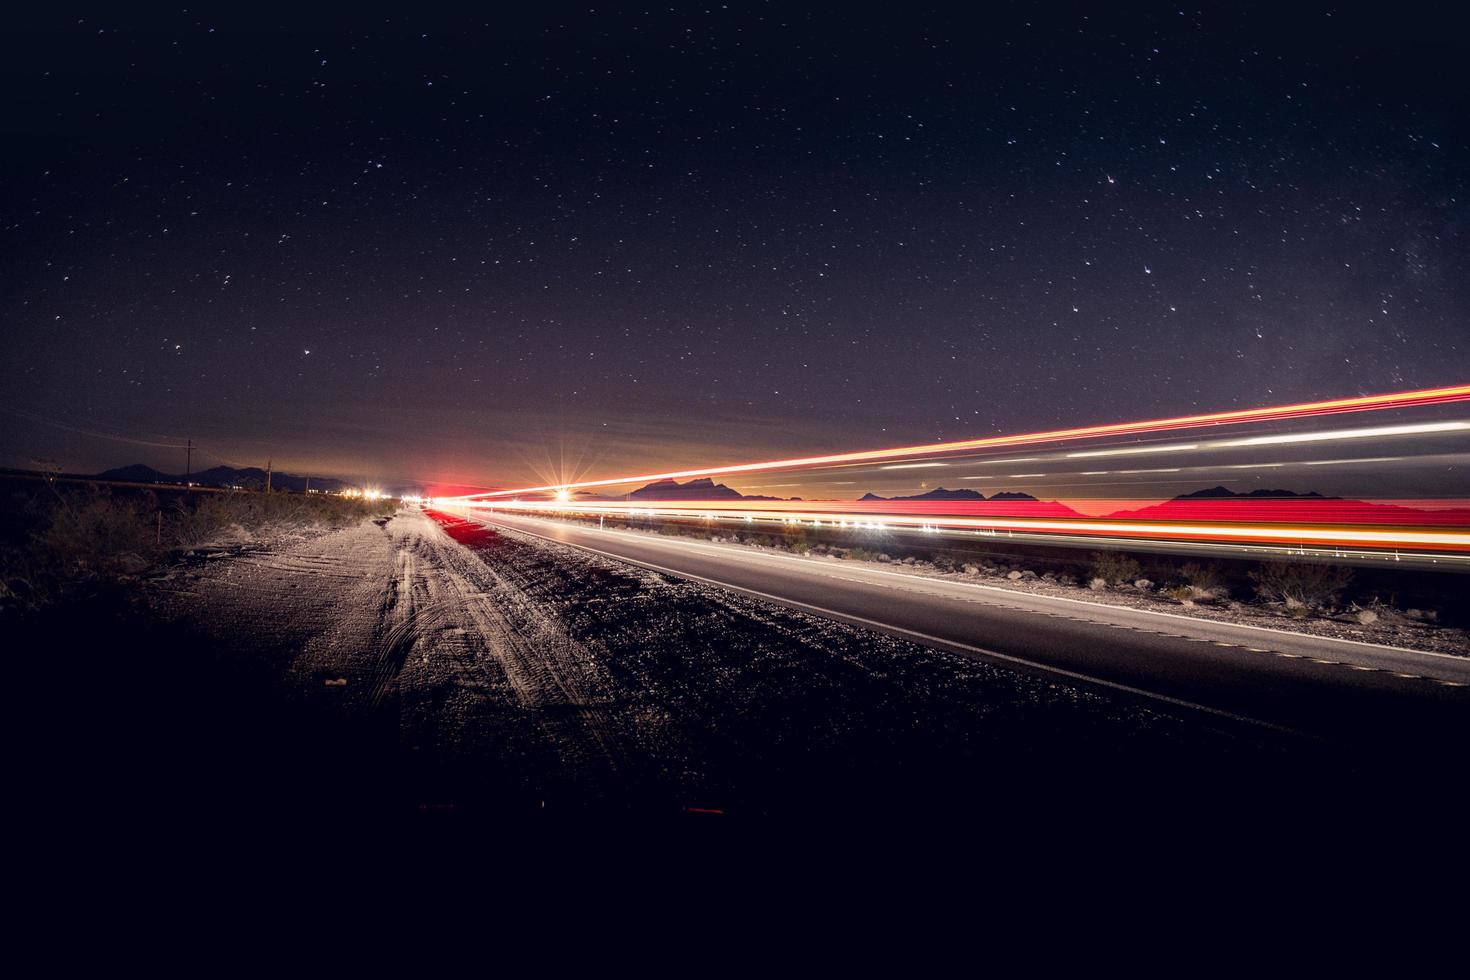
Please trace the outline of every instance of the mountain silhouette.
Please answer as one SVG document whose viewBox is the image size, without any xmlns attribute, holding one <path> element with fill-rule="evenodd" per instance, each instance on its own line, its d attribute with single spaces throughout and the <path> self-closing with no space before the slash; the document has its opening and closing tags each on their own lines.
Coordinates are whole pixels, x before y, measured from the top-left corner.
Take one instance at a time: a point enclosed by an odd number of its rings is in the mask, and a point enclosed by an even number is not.
<svg viewBox="0 0 1470 980">
<path fill-rule="evenodd" d="M 633 500 L 665 501 L 672 500 L 694 500 L 747 499 L 737 491 L 723 484 L 716 484 L 708 478 L 698 478 L 682 484 L 670 479 L 656 481 L 628 494 L 626 499 Z"/>
<path fill-rule="evenodd" d="M 961 489 L 951 490 L 941 487 L 920 494 L 907 496 L 883 497 L 870 492 L 858 499 L 873 501 L 889 500 L 898 501 L 983 501 L 987 499 L 982 493 L 969 489 Z M 1032 501 L 1038 499 L 1030 495 L 1019 492 L 1001 492 L 994 495 L 990 500 Z"/>
<path fill-rule="evenodd" d="M 267 474 L 264 469 L 253 467 L 238 469 L 226 466 L 217 466 L 189 475 L 187 482 L 210 487 L 243 487 L 247 489 L 264 489 Z M 184 484 L 186 480 L 183 474 L 167 474 L 140 463 L 112 469 L 94 475 L 96 479 L 137 483 Z M 309 478 L 311 490 L 340 491 L 354 485 L 335 478 L 314 476 L 309 477 L 277 471 L 271 474 L 271 489 L 290 491 L 305 491 Z"/>
<path fill-rule="evenodd" d="M 1320 493 L 1313 491 L 1302 493 L 1280 489 L 1259 489 L 1244 493 L 1232 491 L 1221 485 L 1177 496 L 1173 500 L 1214 499 L 1307 499 L 1311 498 L 1326 499 Z"/>
</svg>

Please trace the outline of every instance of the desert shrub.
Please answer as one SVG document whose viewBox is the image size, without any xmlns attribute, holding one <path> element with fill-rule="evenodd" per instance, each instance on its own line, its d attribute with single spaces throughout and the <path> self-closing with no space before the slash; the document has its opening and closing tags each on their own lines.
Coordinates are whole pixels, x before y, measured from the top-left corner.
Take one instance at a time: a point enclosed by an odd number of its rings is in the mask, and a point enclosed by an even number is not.
<svg viewBox="0 0 1470 980">
<path fill-rule="evenodd" d="M 876 560 L 876 553 L 868 549 L 860 547 L 854 547 L 847 550 L 844 557 L 851 560 L 868 561 L 872 561 Z"/>
<path fill-rule="evenodd" d="M 1352 580 L 1352 571 L 1346 567 L 1302 562 L 1266 562 L 1250 573 L 1259 595 L 1265 600 L 1284 604 L 1289 610 L 1306 612 L 1319 609 L 1331 603 Z"/>
<path fill-rule="evenodd" d="M 178 501 L 168 514 L 168 542 L 176 547 L 195 548 L 215 540 L 227 529 L 237 527 L 246 531 L 299 530 L 316 527 L 341 527 L 353 524 L 367 517 L 391 514 L 397 506 L 390 500 L 370 501 L 326 495 L 232 492 L 213 494 L 196 494 Z"/>
<path fill-rule="evenodd" d="M 0 608 L 37 609 L 116 576 L 141 573 L 171 548 L 194 548 L 206 543 L 234 524 L 246 529 L 338 526 L 393 513 L 398 505 L 392 500 L 366 501 L 324 495 L 308 497 L 296 494 L 196 493 L 175 497 L 173 503 L 161 505 L 153 492 L 60 491 L 48 490 L 11 515 L 13 525 L 0 545 Z"/>
<path fill-rule="evenodd" d="M 1210 562 L 1187 562 L 1181 567 L 1180 574 L 1190 588 L 1195 589 L 1195 597 L 1218 593 L 1225 589 L 1226 583 L 1224 573 L 1217 564 Z"/>
<path fill-rule="evenodd" d="M 0 611 L 9 608 L 34 609 L 45 603 L 50 597 L 56 585 L 54 564 L 46 561 L 36 547 L 20 547 L 3 544 L 0 548 Z"/>
<path fill-rule="evenodd" d="M 1377 622 L 1387 625 L 1400 625 L 1421 617 L 1423 614 L 1421 610 L 1412 610 L 1420 616 L 1411 616 L 1405 611 L 1400 609 L 1391 598 L 1387 599 L 1379 595 L 1374 595 L 1354 603 L 1349 609 L 1362 623 Z M 1371 614 L 1371 618 L 1364 615 Z"/>
<path fill-rule="evenodd" d="M 1141 568 L 1138 562 L 1129 556 L 1113 551 L 1099 551 L 1092 554 L 1091 568 L 1093 575 L 1109 584 L 1117 584 L 1123 582 L 1131 582 L 1140 576 Z"/>
<path fill-rule="evenodd" d="M 170 536 L 173 543 L 179 547 L 190 548 L 202 545 L 236 520 L 223 495 L 208 495 L 193 505 L 182 499 L 177 501 L 170 516 Z"/>
<path fill-rule="evenodd" d="M 105 573 L 125 570 L 131 566 L 145 564 L 157 549 L 153 519 L 156 509 L 151 499 L 139 497 L 113 497 L 103 493 L 78 500 L 63 502 L 52 510 L 50 519 L 37 537 L 37 544 L 47 558 L 66 570 Z"/>
</svg>

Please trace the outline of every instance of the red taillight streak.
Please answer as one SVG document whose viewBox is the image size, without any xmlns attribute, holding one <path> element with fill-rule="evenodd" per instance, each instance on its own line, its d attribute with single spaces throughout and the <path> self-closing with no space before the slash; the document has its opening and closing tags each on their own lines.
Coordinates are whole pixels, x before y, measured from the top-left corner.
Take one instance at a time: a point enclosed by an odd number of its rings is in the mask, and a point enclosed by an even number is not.
<svg viewBox="0 0 1470 980">
<path fill-rule="evenodd" d="M 1193 514 L 1178 518 L 1154 516 L 1133 519 L 1065 517 L 1043 514 L 1029 516 L 1012 512 L 969 515 L 956 513 L 953 505 L 941 513 L 924 513 L 911 507 L 876 509 L 880 506 L 912 502 L 872 502 L 869 509 L 853 509 L 846 504 L 815 512 L 804 502 L 681 502 L 671 505 L 609 503 L 564 505 L 549 503 L 498 504 L 502 509 L 637 517 L 647 514 L 659 517 L 695 519 L 706 518 L 780 520 L 799 517 L 803 523 L 816 519 L 830 525 L 850 517 L 897 527 L 931 527 L 945 529 L 1184 541 L 1218 541 L 1241 543 L 1417 549 L 1450 552 L 1470 551 L 1470 534 L 1455 532 L 1467 525 L 1462 519 L 1451 525 L 1454 532 L 1424 521 L 1408 527 L 1371 523 L 1324 524 L 1324 512 L 1297 507 L 1293 515 L 1278 508 L 1260 509 L 1261 502 L 1240 503 L 1233 511 L 1216 510 L 1218 524 Z M 1287 517 L 1303 518 L 1312 513 L 1315 524 L 1293 523 Z M 1263 503 L 1324 504 L 1317 501 L 1272 501 Z"/>
</svg>

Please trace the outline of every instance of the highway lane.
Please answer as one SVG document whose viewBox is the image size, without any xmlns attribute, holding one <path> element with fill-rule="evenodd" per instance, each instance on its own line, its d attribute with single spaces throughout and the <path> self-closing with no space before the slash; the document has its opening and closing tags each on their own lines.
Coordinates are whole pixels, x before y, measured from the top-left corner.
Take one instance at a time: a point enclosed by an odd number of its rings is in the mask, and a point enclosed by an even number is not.
<svg viewBox="0 0 1470 980">
<path fill-rule="evenodd" d="M 1470 658 L 1452 657 L 1017 592 L 976 583 L 928 577 L 823 558 L 807 558 L 699 540 L 595 528 L 552 520 L 477 511 L 474 519 L 676 575 L 728 587 L 797 608 L 883 630 L 974 657 L 1128 693 L 1150 700 L 1395 752 L 1406 749 L 1444 750 L 1465 745 L 1470 729 Z"/>
</svg>

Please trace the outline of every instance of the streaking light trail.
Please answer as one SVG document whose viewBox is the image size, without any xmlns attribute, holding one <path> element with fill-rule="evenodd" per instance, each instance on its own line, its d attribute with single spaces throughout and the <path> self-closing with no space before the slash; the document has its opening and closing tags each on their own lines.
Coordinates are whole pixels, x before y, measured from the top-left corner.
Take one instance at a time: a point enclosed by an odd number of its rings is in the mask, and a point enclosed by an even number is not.
<svg viewBox="0 0 1470 980">
<path fill-rule="evenodd" d="M 886 529 L 897 527 L 981 531 L 1007 531 L 1106 537 L 1321 546 L 1345 545 L 1379 548 L 1420 548 L 1440 552 L 1470 552 L 1470 532 L 1458 529 L 1335 526 L 1323 524 L 1212 523 L 984 516 L 903 514 L 859 515 L 849 510 L 739 509 L 713 502 L 696 505 L 634 505 L 598 502 L 570 504 L 542 501 L 501 501 L 493 503 L 493 509 L 548 513 L 582 514 L 775 522 L 834 528 Z"/>
<path fill-rule="evenodd" d="M 1242 494 L 1220 487 L 1159 499 L 1097 497 L 1096 486 L 1127 485 L 1102 481 L 1101 477 L 1178 475 L 1178 479 L 1142 481 L 1177 486 L 1191 479 L 1186 474 L 1225 470 L 1240 472 L 1422 461 L 1419 468 L 1450 472 L 1470 458 L 1465 452 L 1320 458 L 1164 466 L 1162 455 L 1306 445 L 1305 453 L 1340 440 L 1353 443 L 1470 433 L 1470 420 L 1422 421 L 1280 433 L 1102 447 L 996 459 L 965 460 L 956 455 L 1008 446 L 1147 434 L 1186 428 L 1266 422 L 1470 401 L 1470 385 L 1148 421 L 1109 424 L 928 445 L 698 468 L 472 494 L 441 502 L 464 511 L 495 509 L 557 516 L 796 525 L 856 532 L 915 531 L 934 534 L 1021 537 L 1076 547 L 1142 546 L 1191 553 L 1230 548 L 1303 556 L 1308 547 L 1334 557 L 1398 557 L 1409 551 L 1428 562 L 1470 566 L 1470 507 L 1461 493 L 1339 496 L 1265 488 Z M 575 493 L 580 489 L 810 467 L 855 467 L 881 471 L 922 471 L 956 466 L 955 480 L 1040 480 L 1084 491 L 1069 503 L 1008 491 L 986 495 L 937 488 L 934 492 L 883 496 L 871 492 L 856 500 L 740 496 L 659 498 L 656 491 L 633 498 Z M 997 473 L 989 468 L 1003 462 L 1020 471 L 1026 462 L 1107 465 L 1115 460 L 1122 469 Z M 962 472 L 969 465 L 982 465 L 991 476 Z"/>
<path fill-rule="evenodd" d="M 1470 429 L 1470 423 L 1453 421 L 1452 422 L 1367 428 L 1264 436 L 1217 442 L 1212 445 L 1221 448 L 1229 448 L 1331 441 L 1459 431 Z"/>
<path fill-rule="evenodd" d="M 1116 423 L 906 447 L 717 466 L 501 490 L 467 496 L 459 499 L 490 499 L 546 492 L 616 486 L 630 483 L 858 463 L 967 452 L 1003 447 L 1114 436 L 1139 435 L 1176 430 L 1277 421 L 1338 414 L 1405 408 L 1470 401 L 1470 384 L 1448 387 L 1247 409 L 1153 420 Z M 1268 444 L 1240 440 L 1239 445 L 1261 445 Z M 1465 423 L 1444 423 L 1457 426 Z"/>
<path fill-rule="evenodd" d="M 1103 450 L 1068 453 L 1066 458 L 1088 458 L 1168 452 L 1178 452 L 1198 449 L 1200 444 L 1171 444 L 1171 445 Z"/>
</svg>

